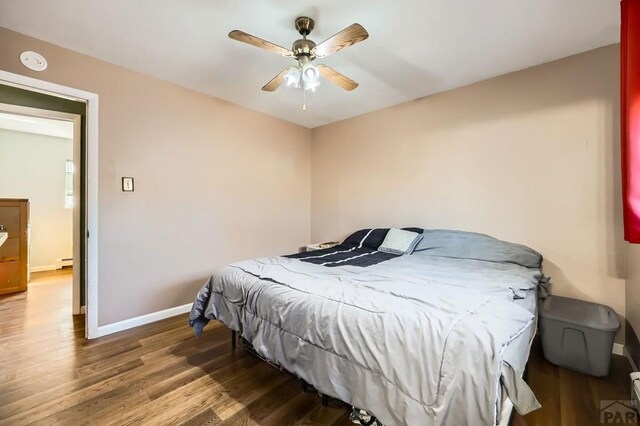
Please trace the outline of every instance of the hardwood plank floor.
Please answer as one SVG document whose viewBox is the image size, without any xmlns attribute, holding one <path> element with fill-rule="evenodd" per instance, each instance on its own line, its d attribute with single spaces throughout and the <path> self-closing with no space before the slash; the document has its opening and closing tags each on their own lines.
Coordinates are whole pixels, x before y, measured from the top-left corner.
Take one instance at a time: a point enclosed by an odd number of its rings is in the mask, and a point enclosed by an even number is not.
<svg viewBox="0 0 640 426">
<path fill-rule="evenodd" d="M 183 315 L 92 341 L 84 340 L 84 317 L 71 315 L 71 272 L 33 273 L 28 292 L 0 298 L 0 425 L 53 424 L 74 425 L 79 424 L 106 425 L 144 424 L 203 425 L 350 425 L 347 411 L 335 403 L 323 408 L 316 393 L 302 391 L 297 380 L 259 360 L 242 349 L 231 350 L 229 329 L 217 323 L 210 324 L 201 338 L 195 339 Z M 536 342 L 529 366 L 529 382 L 544 408 L 524 417 L 515 416 L 514 425 L 578 425 L 599 424 L 599 400 L 629 399 L 628 374 L 631 370 L 623 357 L 614 357 L 610 377 L 596 379 L 553 366 L 545 361 Z"/>
<path fill-rule="evenodd" d="M 542 408 L 524 416 L 515 415 L 514 426 L 544 426 L 548 425 L 571 426 L 600 425 L 600 401 L 629 400 L 631 391 L 629 375 L 632 369 L 627 359 L 622 356 L 612 355 L 610 374 L 603 378 L 596 378 L 553 365 L 544 359 L 540 342 L 536 339 L 533 346 L 528 365 L 528 382 L 542 406 Z M 637 424 L 635 421 L 626 424 Z"/>
<path fill-rule="evenodd" d="M 28 292 L 0 297 L 0 425 L 59 424 L 123 425 L 127 424 L 244 425 L 258 424 L 263 425 L 307 424 L 350 425 L 346 409 L 335 404 L 323 408 L 316 394 L 302 392 L 298 381 L 261 361 L 242 349 L 231 350 L 229 330 L 220 324 L 211 324 L 201 338 L 196 339 L 186 323 L 187 316 L 183 315 L 89 342 L 84 339 L 84 317 L 71 315 L 71 271 L 33 273 Z"/>
</svg>

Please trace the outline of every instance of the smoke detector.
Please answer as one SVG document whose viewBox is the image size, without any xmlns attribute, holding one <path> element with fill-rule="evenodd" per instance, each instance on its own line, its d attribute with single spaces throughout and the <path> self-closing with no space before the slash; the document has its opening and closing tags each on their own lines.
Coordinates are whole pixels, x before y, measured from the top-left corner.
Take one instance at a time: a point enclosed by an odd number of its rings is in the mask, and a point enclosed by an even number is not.
<svg viewBox="0 0 640 426">
<path fill-rule="evenodd" d="M 45 58 L 40 54 L 36 52 L 30 51 L 25 51 L 20 54 L 20 59 L 23 65 L 29 69 L 35 71 L 39 72 L 44 71 L 47 67 L 47 62 Z"/>
</svg>

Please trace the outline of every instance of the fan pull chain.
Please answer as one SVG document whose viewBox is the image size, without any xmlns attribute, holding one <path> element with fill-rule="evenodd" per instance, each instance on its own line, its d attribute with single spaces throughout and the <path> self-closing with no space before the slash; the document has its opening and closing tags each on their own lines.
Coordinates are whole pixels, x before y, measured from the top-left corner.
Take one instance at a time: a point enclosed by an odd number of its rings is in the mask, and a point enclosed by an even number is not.
<svg viewBox="0 0 640 426">
<path fill-rule="evenodd" d="M 306 91 L 303 87 L 302 89 L 303 93 L 303 101 L 302 110 L 305 111 L 307 110 L 306 103 Z"/>
</svg>

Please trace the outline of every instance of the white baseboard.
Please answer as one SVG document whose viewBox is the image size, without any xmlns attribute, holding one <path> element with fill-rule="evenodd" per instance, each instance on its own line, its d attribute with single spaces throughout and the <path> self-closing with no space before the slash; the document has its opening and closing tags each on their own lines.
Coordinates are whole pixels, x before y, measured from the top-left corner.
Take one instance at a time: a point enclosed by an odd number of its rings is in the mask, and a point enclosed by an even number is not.
<svg viewBox="0 0 640 426">
<path fill-rule="evenodd" d="M 136 317 L 129 319 L 106 325 L 100 326 L 98 328 L 96 337 L 100 337 L 122 331 L 139 326 L 189 312 L 192 306 L 192 303 L 187 304 L 167 309 Z"/>
<path fill-rule="evenodd" d="M 624 356 L 626 357 L 630 364 L 633 372 L 639 371 L 637 366 L 633 358 L 625 346 L 624 349 Z"/>
<path fill-rule="evenodd" d="M 624 356 L 628 361 L 632 369 L 632 371 L 638 371 L 638 369 L 635 363 L 635 362 L 626 347 L 627 346 L 617 343 L 613 343 L 612 354 Z"/>
<path fill-rule="evenodd" d="M 57 265 L 43 265 L 45 266 L 30 267 L 29 270 L 31 273 L 38 272 L 55 270 L 57 269 Z"/>
<path fill-rule="evenodd" d="M 80 314 L 86 314 L 86 306 L 81 306 L 80 309 Z"/>
</svg>

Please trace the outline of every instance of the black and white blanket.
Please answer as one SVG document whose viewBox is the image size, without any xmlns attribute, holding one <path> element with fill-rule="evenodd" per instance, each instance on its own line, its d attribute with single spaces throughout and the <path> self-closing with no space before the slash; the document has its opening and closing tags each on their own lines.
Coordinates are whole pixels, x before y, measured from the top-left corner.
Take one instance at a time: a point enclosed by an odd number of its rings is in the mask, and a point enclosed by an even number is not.
<svg viewBox="0 0 640 426">
<path fill-rule="evenodd" d="M 364 229 L 356 232 L 351 235 L 341 244 L 325 249 L 288 255 L 283 257 L 295 259 L 315 264 L 329 267 L 344 266 L 354 266 L 365 267 L 373 265 L 398 257 L 399 255 L 382 252 L 377 250 L 384 240 L 389 229 L 387 228 L 381 228 L 377 229 Z M 422 233 L 424 229 L 418 228 L 402 228 L 405 230 L 413 232 Z"/>
</svg>

